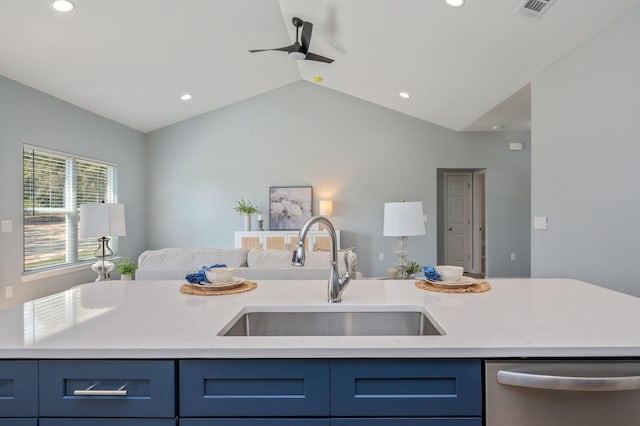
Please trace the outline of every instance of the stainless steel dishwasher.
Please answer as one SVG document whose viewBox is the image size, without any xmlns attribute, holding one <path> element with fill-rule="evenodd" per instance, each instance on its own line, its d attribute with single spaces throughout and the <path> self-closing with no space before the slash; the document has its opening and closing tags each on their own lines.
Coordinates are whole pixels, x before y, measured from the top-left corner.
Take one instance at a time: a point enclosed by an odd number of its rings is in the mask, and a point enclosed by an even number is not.
<svg viewBox="0 0 640 426">
<path fill-rule="evenodd" d="M 486 426 L 640 426 L 640 362 L 610 361 L 600 362 L 562 361 L 539 361 L 535 362 L 523 361 L 485 361 L 486 411 Z"/>
</svg>

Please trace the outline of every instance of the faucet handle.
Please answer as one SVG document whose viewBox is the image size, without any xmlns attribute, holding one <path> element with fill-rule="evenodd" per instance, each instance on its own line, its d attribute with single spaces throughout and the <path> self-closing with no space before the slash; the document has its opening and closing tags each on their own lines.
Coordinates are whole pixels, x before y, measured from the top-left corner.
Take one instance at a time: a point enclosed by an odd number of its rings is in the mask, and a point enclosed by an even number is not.
<svg viewBox="0 0 640 426">
<path fill-rule="evenodd" d="M 350 273 L 350 266 L 348 260 L 348 253 L 346 250 L 344 253 L 344 260 L 346 268 L 346 272 L 343 276 L 343 277 L 350 278 L 351 274 Z"/>
<path fill-rule="evenodd" d="M 292 257 L 292 265 L 295 266 L 304 266 L 305 262 L 305 257 L 304 243 L 299 241 L 296 248 L 293 252 Z"/>
</svg>

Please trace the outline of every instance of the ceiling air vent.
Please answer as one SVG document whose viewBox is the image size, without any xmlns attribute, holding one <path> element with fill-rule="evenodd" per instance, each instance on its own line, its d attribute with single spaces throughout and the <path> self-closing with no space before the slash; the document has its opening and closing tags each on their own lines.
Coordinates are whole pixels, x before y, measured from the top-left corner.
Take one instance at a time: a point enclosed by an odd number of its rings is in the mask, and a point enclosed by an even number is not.
<svg viewBox="0 0 640 426">
<path fill-rule="evenodd" d="M 519 8 L 517 11 L 518 14 L 525 16 L 529 18 L 539 19 L 545 11 L 546 12 L 555 1 L 556 0 L 526 0 Z"/>
</svg>

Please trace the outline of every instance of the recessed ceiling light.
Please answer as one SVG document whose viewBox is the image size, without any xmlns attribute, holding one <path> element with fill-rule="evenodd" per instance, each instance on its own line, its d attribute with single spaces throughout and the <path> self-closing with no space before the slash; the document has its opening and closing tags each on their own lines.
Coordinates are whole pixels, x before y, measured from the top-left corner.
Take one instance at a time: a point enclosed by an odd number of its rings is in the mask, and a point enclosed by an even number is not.
<svg viewBox="0 0 640 426">
<path fill-rule="evenodd" d="M 501 130 L 503 127 L 499 124 L 495 124 L 492 126 L 492 130 L 497 131 L 497 130 Z"/>
<path fill-rule="evenodd" d="M 192 95 L 188 93 L 184 93 L 186 94 L 181 95 L 180 99 L 184 101 L 186 101 L 192 99 Z"/>
<path fill-rule="evenodd" d="M 464 4 L 464 0 L 446 0 L 446 2 L 449 6 L 454 7 L 462 7 Z"/>
<path fill-rule="evenodd" d="M 400 97 L 407 99 L 410 98 L 410 94 L 406 92 L 401 92 L 399 93 Z"/>
<path fill-rule="evenodd" d="M 75 6 L 71 1 L 67 0 L 57 0 L 52 3 L 53 10 L 54 9 L 60 12 L 68 12 L 72 11 L 75 7 Z"/>
</svg>

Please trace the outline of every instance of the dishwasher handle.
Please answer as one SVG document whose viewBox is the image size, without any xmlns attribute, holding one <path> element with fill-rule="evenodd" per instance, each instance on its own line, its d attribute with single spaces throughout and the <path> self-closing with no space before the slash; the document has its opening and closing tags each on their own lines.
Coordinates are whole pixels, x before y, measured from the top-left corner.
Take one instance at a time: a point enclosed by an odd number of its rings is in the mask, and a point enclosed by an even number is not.
<svg viewBox="0 0 640 426">
<path fill-rule="evenodd" d="M 500 384 L 530 388 L 567 391 L 623 391 L 636 390 L 640 389 L 640 376 L 635 375 L 631 376 L 611 377 L 576 377 L 556 375 L 546 375 L 502 370 L 497 371 L 497 380 Z"/>
</svg>

